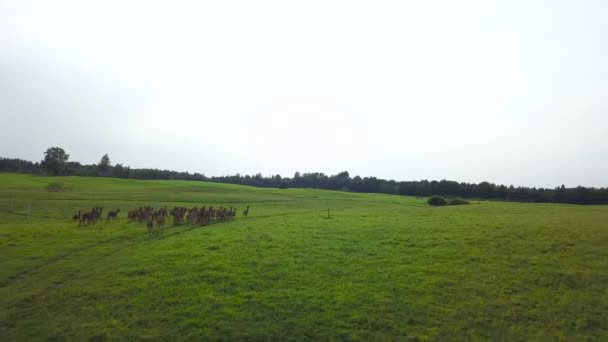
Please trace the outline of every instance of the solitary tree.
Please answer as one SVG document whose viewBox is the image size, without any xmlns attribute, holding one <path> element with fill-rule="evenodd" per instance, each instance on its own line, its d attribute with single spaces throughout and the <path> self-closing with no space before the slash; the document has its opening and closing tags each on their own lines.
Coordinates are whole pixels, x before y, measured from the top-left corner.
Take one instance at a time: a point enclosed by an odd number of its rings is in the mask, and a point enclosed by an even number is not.
<svg viewBox="0 0 608 342">
<path fill-rule="evenodd" d="M 108 172 L 110 165 L 110 160 L 108 154 L 104 154 L 104 155 L 101 159 L 98 165 L 98 170 L 99 172 L 104 174 Z"/>
<path fill-rule="evenodd" d="M 49 147 L 45 153 L 44 160 L 40 163 L 45 173 L 49 175 L 62 175 L 66 173 L 66 163 L 69 157 L 62 148 L 58 147 Z"/>
</svg>

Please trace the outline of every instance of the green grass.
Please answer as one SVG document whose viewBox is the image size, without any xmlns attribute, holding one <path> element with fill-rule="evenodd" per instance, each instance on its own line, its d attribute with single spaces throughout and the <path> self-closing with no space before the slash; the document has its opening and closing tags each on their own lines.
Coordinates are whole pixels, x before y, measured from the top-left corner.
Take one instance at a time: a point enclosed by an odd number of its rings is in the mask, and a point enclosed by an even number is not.
<svg viewBox="0 0 608 342">
<path fill-rule="evenodd" d="M 487 202 L 473 202 L 469 206 L 429 207 L 424 199 L 374 194 L 360 194 L 302 189 L 262 189 L 232 185 L 178 181 L 145 181 L 76 177 L 54 178 L 0 173 L 0 335 L 4 341 L 49 339 L 104 340 L 162 339 L 261 340 L 586 340 L 608 341 L 608 207 Z M 126 222 L 126 210 L 145 204 L 156 206 L 231 205 L 241 209 L 250 204 L 250 217 L 204 227 L 184 226 L 166 228 L 160 237 L 147 236 L 145 225 Z M 99 205 L 107 209 L 121 208 L 122 220 L 83 227 L 68 221 L 73 212 Z M 51 182 L 62 182 L 62 191 L 48 191 Z M 327 208 L 331 208 L 331 219 L 327 219 Z"/>
</svg>

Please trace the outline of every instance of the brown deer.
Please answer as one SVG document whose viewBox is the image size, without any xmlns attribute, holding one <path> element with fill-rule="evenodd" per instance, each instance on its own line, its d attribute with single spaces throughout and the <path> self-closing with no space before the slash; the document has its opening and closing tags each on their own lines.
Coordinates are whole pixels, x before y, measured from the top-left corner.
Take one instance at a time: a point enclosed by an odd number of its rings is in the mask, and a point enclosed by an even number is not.
<svg viewBox="0 0 608 342">
<path fill-rule="evenodd" d="M 78 213 L 73 215 L 72 220 L 73 221 L 79 221 L 81 217 L 81 210 L 79 210 Z"/>
<path fill-rule="evenodd" d="M 157 234 L 161 232 L 163 227 L 165 223 L 165 219 L 167 215 L 166 213 L 167 212 L 162 209 L 159 210 L 159 211 L 153 214 L 153 217 L 156 223 L 154 231 Z"/>
<path fill-rule="evenodd" d="M 148 233 L 151 234 L 154 232 L 154 221 L 151 216 L 147 220 L 146 224 Z"/>
<path fill-rule="evenodd" d="M 92 212 L 85 212 L 84 214 L 83 212 L 80 218 L 79 225 L 85 224 L 87 225 L 95 222 L 95 214 Z"/>
<path fill-rule="evenodd" d="M 113 219 L 112 220 L 119 219 L 118 215 L 120 211 L 120 209 L 115 210 L 117 211 L 109 211 L 107 215 L 107 220 Z"/>
</svg>

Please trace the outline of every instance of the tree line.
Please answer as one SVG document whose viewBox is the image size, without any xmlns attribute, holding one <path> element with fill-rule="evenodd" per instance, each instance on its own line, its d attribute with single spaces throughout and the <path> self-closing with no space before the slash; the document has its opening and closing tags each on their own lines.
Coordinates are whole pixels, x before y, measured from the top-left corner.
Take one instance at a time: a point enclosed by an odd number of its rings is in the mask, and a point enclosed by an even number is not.
<svg viewBox="0 0 608 342">
<path fill-rule="evenodd" d="M 0 157 L 0 172 L 24 173 L 31 174 L 38 174 L 52 176 L 75 176 L 124 178 L 148 180 L 190 180 L 201 181 L 206 179 L 201 173 L 182 172 L 149 168 L 132 168 L 120 164 L 112 165 L 109 156 L 106 154 L 101 158 L 99 164 L 83 164 L 73 161 L 69 161 L 69 156 L 61 147 L 50 147 L 44 154 L 44 159 L 40 162 L 33 162 L 17 158 L 8 158 Z"/>
<path fill-rule="evenodd" d="M 215 182 L 229 183 L 262 187 L 295 188 L 312 188 L 369 193 L 379 193 L 419 197 L 438 196 L 510 201 L 517 202 L 551 203 L 588 204 L 608 204 L 608 188 L 596 188 L 579 186 L 574 188 L 567 188 L 563 185 L 553 189 L 530 187 L 520 187 L 500 185 L 488 182 L 474 183 L 459 182 L 446 180 L 434 181 L 423 180 L 419 181 L 400 181 L 380 179 L 375 177 L 350 177 L 349 172 L 345 171 L 334 175 L 328 175 L 321 173 L 302 173 L 296 172 L 292 178 L 284 178 L 279 175 L 263 177 L 259 174 L 252 176 L 247 175 L 243 176 L 237 174 L 233 176 L 212 177 L 204 180 Z"/>
<path fill-rule="evenodd" d="M 487 182 L 475 183 L 458 182 L 446 180 L 434 181 L 423 180 L 419 181 L 400 181 L 380 179 L 375 177 L 352 176 L 346 171 L 333 175 L 327 175 L 323 173 L 303 173 L 297 172 L 291 177 L 283 177 L 279 175 L 263 176 L 259 173 L 252 175 L 237 175 L 206 177 L 204 174 L 145 168 L 139 169 L 119 164 L 112 165 L 107 154 L 103 156 L 98 164 L 83 164 L 68 161 L 69 156 L 61 148 L 53 147 L 46 151 L 41 162 L 33 162 L 20 159 L 0 158 L 0 172 L 9 172 L 52 175 L 94 176 L 156 180 L 187 180 L 237 184 L 260 187 L 289 188 L 310 188 L 369 193 L 378 193 L 424 197 L 437 195 L 449 197 L 472 198 L 521 202 L 585 204 L 608 204 L 608 188 L 581 187 L 567 188 L 563 185 L 550 189 L 546 188 L 506 186 Z"/>
</svg>

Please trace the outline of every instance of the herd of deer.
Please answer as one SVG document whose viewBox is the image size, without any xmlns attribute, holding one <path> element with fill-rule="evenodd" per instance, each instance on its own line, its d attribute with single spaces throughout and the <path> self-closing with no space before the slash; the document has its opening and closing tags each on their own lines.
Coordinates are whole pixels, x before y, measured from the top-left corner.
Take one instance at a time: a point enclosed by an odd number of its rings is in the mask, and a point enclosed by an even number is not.
<svg viewBox="0 0 608 342">
<path fill-rule="evenodd" d="M 79 225 L 86 224 L 96 223 L 102 216 L 103 208 L 99 207 L 94 207 L 90 211 L 82 213 L 79 209 L 78 213 L 73 215 L 72 218 L 73 221 L 78 221 Z M 117 211 L 109 211 L 107 215 L 107 220 L 113 220 L 118 219 L 118 216 L 120 209 L 115 210 Z"/>
<path fill-rule="evenodd" d="M 196 207 L 189 208 L 181 207 L 176 207 L 169 212 L 166 206 L 157 210 L 149 206 L 143 206 L 128 212 L 128 218 L 130 222 L 145 222 L 149 234 L 157 234 L 161 232 L 164 225 L 169 216 L 172 216 L 173 225 L 188 224 L 207 225 L 214 221 L 217 222 L 231 220 L 236 217 L 236 208 L 232 207 L 227 208 L 221 207 L 217 208 L 204 206 L 200 208 Z M 77 221 L 81 224 L 88 224 L 97 222 L 102 216 L 103 208 L 98 207 L 94 207 L 91 211 L 83 213 L 79 210 L 77 214 L 73 215 L 72 220 Z M 107 212 L 107 220 L 118 220 L 120 209 Z M 249 211 L 249 205 L 243 212 L 243 216 L 247 218 Z"/>
</svg>

